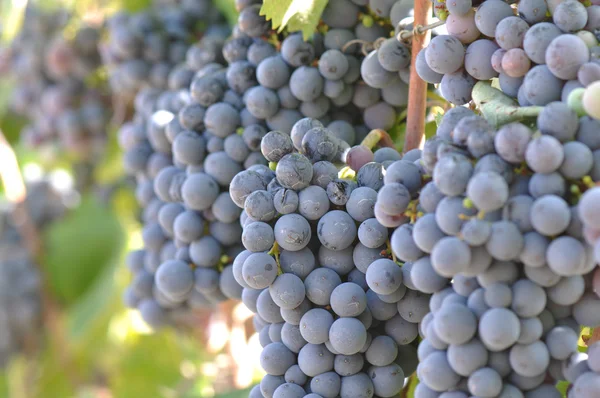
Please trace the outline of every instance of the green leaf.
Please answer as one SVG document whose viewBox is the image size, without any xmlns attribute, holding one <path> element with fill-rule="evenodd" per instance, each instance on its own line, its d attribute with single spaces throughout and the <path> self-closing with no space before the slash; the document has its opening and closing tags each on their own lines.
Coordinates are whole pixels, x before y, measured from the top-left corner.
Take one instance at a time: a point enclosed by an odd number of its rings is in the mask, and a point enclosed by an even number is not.
<svg viewBox="0 0 600 398">
<path fill-rule="evenodd" d="M 508 123 L 522 120 L 528 118 L 536 117 L 543 108 L 538 106 L 519 107 L 518 103 L 498 89 L 492 87 L 488 82 L 481 81 L 475 84 L 472 94 L 473 99 L 479 109 L 488 122 L 495 127 L 499 127 Z"/>
<path fill-rule="evenodd" d="M 267 20 L 271 20 L 273 29 L 277 29 L 279 33 L 286 28 L 289 32 L 301 31 L 305 40 L 308 40 L 314 33 L 320 20 L 322 14 L 327 4 L 328 0 L 264 0 L 260 13 L 265 16 Z"/>
<path fill-rule="evenodd" d="M 237 21 L 238 15 L 235 5 L 235 0 L 214 0 L 214 3 L 217 8 L 225 16 L 227 20 L 230 25 L 234 25 Z"/>
<path fill-rule="evenodd" d="M 114 213 L 109 209 L 101 205 L 92 197 L 84 197 L 81 205 L 59 222 L 52 224 L 44 233 L 45 252 L 43 261 L 47 272 L 51 290 L 57 299 L 66 304 L 71 304 L 87 290 L 96 277 L 104 268 L 107 264 L 111 264 L 119 253 L 124 240 L 122 227 Z"/>
</svg>

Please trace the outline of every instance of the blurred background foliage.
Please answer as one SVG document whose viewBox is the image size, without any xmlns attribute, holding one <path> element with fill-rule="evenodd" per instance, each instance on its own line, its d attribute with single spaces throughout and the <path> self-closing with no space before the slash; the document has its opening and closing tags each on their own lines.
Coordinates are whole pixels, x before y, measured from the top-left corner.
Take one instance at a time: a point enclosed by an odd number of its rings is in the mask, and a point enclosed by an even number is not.
<svg viewBox="0 0 600 398">
<path fill-rule="evenodd" d="M 42 232 L 44 246 L 42 266 L 48 282 L 50 293 L 57 304 L 51 315 L 54 321 L 39 333 L 44 335 L 41 350 L 35 354 L 15 358 L 0 376 L 0 397 L 20 398 L 43 397 L 115 398 L 120 397 L 162 397 L 171 398 L 220 396 L 233 398 L 247 396 L 249 388 L 235 391 L 236 383 L 223 386 L 217 390 L 232 390 L 224 395 L 215 390 L 215 380 L 219 377 L 220 362 L 226 361 L 221 353 L 206 351 L 206 344 L 195 333 L 186 334 L 169 329 L 152 334 L 135 312 L 128 310 L 121 304 L 121 295 L 130 275 L 123 265 L 126 251 L 141 247 L 140 226 L 136 217 L 139 210 L 132 191 L 117 184 L 116 189 L 107 201 L 94 191 L 84 194 L 66 216 Z M 28 151 L 19 141 L 19 133 L 25 121 L 8 111 L 8 104 L 12 83 L 5 79 L 0 82 L 0 127 L 15 151 L 22 170 L 45 171 L 62 170 L 73 174 L 71 159 L 54 159 L 49 163 L 43 153 Z M 41 0 L 35 3 L 42 8 L 62 7 L 73 12 L 73 24 L 89 18 L 104 18 L 117 11 L 135 11 L 147 7 L 151 0 Z M 123 177 L 121 158 L 116 141 L 116 126 L 111 126 L 109 152 L 94 178 L 101 184 L 116 184 Z M 18 31 L 27 0 L 0 0 L 0 24 L 2 42 L 8 42 Z M 237 18 L 233 0 L 214 0 L 215 5 L 233 22 Z M 257 375 L 236 384 L 246 388 Z"/>
</svg>

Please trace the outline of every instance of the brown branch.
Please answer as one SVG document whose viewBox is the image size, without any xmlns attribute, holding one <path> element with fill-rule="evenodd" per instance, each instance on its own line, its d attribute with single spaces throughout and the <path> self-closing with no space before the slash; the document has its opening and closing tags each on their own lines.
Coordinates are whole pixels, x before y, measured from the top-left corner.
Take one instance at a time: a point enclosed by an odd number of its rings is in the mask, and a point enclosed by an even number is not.
<svg viewBox="0 0 600 398">
<path fill-rule="evenodd" d="M 417 55 L 429 42 L 431 35 L 431 30 L 426 30 L 421 34 L 416 34 L 412 38 L 411 72 L 409 86 L 408 110 L 404 150 L 406 152 L 419 147 L 424 136 L 427 93 L 427 83 L 421 79 L 415 71 L 415 67 Z M 428 0 L 416 0 L 414 7 L 414 25 L 418 33 L 419 27 L 428 25 L 431 15 L 432 2 Z"/>
<path fill-rule="evenodd" d="M 37 268 L 41 279 L 41 286 L 40 291 L 42 310 L 42 320 L 49 333 L 50 342 L 58 353 L 63 368 L 74 388 L 78 385 L 76 371 L 61 322 L 59 306 L 50 291 L 48 279 L 41 264 L 44 257 L 42 240 L 40 232 L 30 215 L 26 200 L 27 194 L 25 184 L 23 180 L 15 153 L 0 129 L 0 174 L 4 187 L 7 199 L 14 204 L 12 215 L 17 229 L 29 252 L 33 261 Z"/>
</svg>

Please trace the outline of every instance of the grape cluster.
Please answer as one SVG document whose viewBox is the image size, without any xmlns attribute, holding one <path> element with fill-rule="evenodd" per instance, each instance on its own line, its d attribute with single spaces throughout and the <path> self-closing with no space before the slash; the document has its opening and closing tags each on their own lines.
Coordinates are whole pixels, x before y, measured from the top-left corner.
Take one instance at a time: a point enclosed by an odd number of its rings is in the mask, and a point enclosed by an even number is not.
<svg viewBox="0 0 600 398">
<path fill-rule="evenodd" d="M 338 169 L 341 165 L 339 148 L 347 148 L 348 144 L 335 139 L 335 133 L 316 120 L 305 117 L 293 125 L 291 136 L 273 130 L 262 138 L 261 151 L 274 167 L 274 171 L 265 176 L 249 169 L 240 173 L 231 182 L 230 193 L 235 203 L 243 209 L 241 220 L 243 227 L 242 239 L 245 249 L 233 261 L 233 277 L 243 288 L 241 295 L 245 305 L 256 314 L 253 321 L 263 347 L 260 362 L 267 374 L 250 395 L 258 397 L 313 396 L 332 397 L 341 396 L 390 397 L 399 393 L 404 384 L 404 377 L 416 369 L 416 341 L 419 323 L 427 311 L 428 295 L 405 288 L 402 269 L 390 258 L 386 243 L 389 230 L 375 219 L 377 192 L 384 183 L 385 165 L 390 164 L 389 152 L 383 149 L 376 151 L 378 161 L 367 163 L 356 172 L 355 178 L 338 178 Z"/>
<path fill-rule="evenodd" d="M 588 346 L 587 353 L 580 353 L 572 358 L 570 366 L 571 370 L 570 377 L 573 383 L 568 393 L 568 397 L 579 398 L 588 398 L 598 396 L 600 392 L 600 341 Z"/>
<path fill-rule="evenodd" d="M 426 49 L 419 54 L 416 69 L 420 77 L 427 82 L 439 84 L 442 95 L 450 102 L 460 105 L 470 102 L 473 87 L 477 81 L 498 78 L 499 86 L 508 95 L 517 99 L 521 106 L 544 105 L 557 100 L 566 100 L 573 89 L 587 86 L 600 79 L 600 5 L 586 5 L 576 0 L 561 1 L 529 0 L 519 1 L 515 10 L 509 3 L 501 0 L 485 0 L 474 10 L 472 0 L 451 0 L 436 8 L 446 20 L 446 27 L 448 34 L 435 37 Z"/>
<path fill-rule="evenodd" d="M 400 109 L 406 106 L 407 102 L 410 53 L 405 45 L 389 37 L 394 30 L 390 17 L 390 4 L 384 13 L 374 4 L 369 8 L 362 4 L 356 4 L 348 0 L 329 1 L 322 17 L 325 33 L 315 33 L 309 41 L 304 41 L 299 33 L 289 34 L 281 40 L 275 38 L 278 50 L 266 44 L 259 52 L 248 38 L 236 38 L 235 53 L 225 54 L 225 59 L 237 68 L 247 68 L 249 63 L 257 71 L 252 77 L 258 83 L 245 95 L 246 109 L 255 117 L 266 120 L 268 129 L 289 133 L 294 123 L 304 117 L 318 119 L 337 136 L 351 145 L 360 141 L 370 129 L 379 128 L 389 129 L 394 126 Z M 399 2 L 392 20 L 404 18 L 412 9 L 412 1 Z M 361 52 L 364 47 L 353 41 L 377 47 L 366 56 Z M 250 9 L 254 12 L 261 7 L 257 4 Z M 263 27 L 254 29 L 258 32 L 265 33 Z M 247 52 L 249 61 L 241 60 Z"/>
<path fill-rule="evenodd" d="M 101 51 L 104 61 L 109 73 L 109 81 L 112 93 L 126 103 L 131 102 L 142 88 L 151 87 L 161 90 L 166 90 L 178 84 L 177 80 L 187 79 L 188 70 L 180 66 L 186 63 L 196 70 L 210 62 L 223 63 L 220 50 L 224 36 L 228 35 L 228 29 L 221 15 L 209 0 L 178 0 L 176 1 L 156 1 L 149 9 L 131 14 L 120 12 L 112 16 L 107 22 L 109 40 L 102 44 Z M 209 38 L 199 40 L 203 33 L 208 33 Z M 171 73 L 175 69 L 180 73 Z M 214 35 L 214 31 L 221 33 Z"/>
<path fill-rule="evenodd" d="M 70 36 L 63 32 L 70 18 L 63 9 L 55 12 L 46 12 L 29 5 L 26 10 L 22 28 L 4 54 L 4 71 L 15 78 L 16 86 L 11 97 L 12 106 L 15 111 L 28 119 L 29 125 L 25 127 L 21 134 L 22 140 L 28 145 L 38 149 L 44 149 L 53 154 L 60 151 L 75 155 L 80 158 L 97 159 L 102 153 L 106 141 L 107 107 L 106 95 L 101 85 L 92 86 L 88 84 L 100 66 L 101 60 L 97 49 L 100 37 L 99 27 L 89 26 L 81 26 Z"/>
<path fill-rule="evenodd" d="M 421 178 L 411 169 L 415 165 L 401 160 L 388 166 L 385 184 L 378 193 L 376 218 L 383 225 L 396 218 L 399 225 L 390 237 L 392 251 L 403 264 L 405 286 L 430 295 L 430 313 L 423 318 L 420 330 L 424 338 L 419 347 L 418 388 L 415 397 L 427 397 L 447 391 L 456 391 L 457 396 L 524 396 L 560 397 L 549 381 L 566 380 L 573 382 L 571 360 L 576 354 L 580 324 L 594 327 L 600 324 L 599 299 L 592 284 L 597 262 L 599 226 L 595 221 L 600 210 L 600 189 L 592 187 L 600 178 L 600 148 L 595 140 L 600 122 L 587 116 L 580 117 L 563 102 L 552 102 L 541 109 L 533 131 L 528 125 L 514 122 L 495 129 L 483 118 L 467 108 L 455 107 L 445 114 L 434 137 L 426 142 L 417 164 L 425 170 Z"/>
<path fill-rule="evenodd" d="M 341 159 L 348 146 L 364 137 L 371 125 L 391 127 L 396 117 L 396 109 L 387 104 L 372 109 L 391 109 L 392 114 L 382 126 L 377 112 L 371 114 L 368 108 L 378 103 L 381 93 L 360 81 L 360 59 L 358 55 L 347 55 L 338 50 L 350 39 L 329 39 L 317 35 L 306 43 L 299 34 L 277 35 L 271 32 L 269 23 L 259 14 L 260 3 L 238 1 L 240 15 L 231 37 L 224 41 L 223 29 L 209 28 L 199 42 L 188 49 L 183 63 L 175 65 L 168 74 L 166 86 L 139 81 L 142 87 L 134 101 L 136 115 L 133 121 L 124 125 L 120 134 L 121 145 L 125 148 L 124 163 L 128 173 L 136 176 L 138 183 L 138 199 L 144 208 L 144 249 L 131 254 L 129 264 L 135 276 L 124 297 L 128 306 L 140 308 L 142 315 L 150 325 L 157 327 L 169 322 L 170 314 L 180 315 L 192 308 L 211 305 L 227 298 L 241 299 L 241 289 L 233 277 L 230 263 L 238 254 L 243 237 L 239 220 L 241 212 L 229 195 L 230 185 L 235 175 L 245 170 L 267 182 L 273 177 L 267 161 L 261 151 L 261 141 L 270 129 L 278 131 L 282 139 L 290 137 L 302 146 L 302 138 L 292 135 L 293 124 L 308 115 L 314 117 L 314 126 L 327 125 L 332 134 L 315 133 L 306 149 L 313 156 L 328 160 Z M 335 84 L 346 99 L 336 102 L 337 94 L 326 97 L 324 88 Z M 369 99 L 369 103 L 349 104 L 359 90 Z M 284 150 L 276 138 L 271 144 L 273 153 Z M 113 31 L 114 43 L 119 35 Z M 136 21 L 138 17 L 130 16 L 129 20 Z"/>
<path fill-rule="evenodd" d="M 5 367 L 13 356 L 36 346 L 40 339 L 42 311 L 42 305 L 40 291 L 40 275 L 32 257 L 24 238 L 19 233 L 16 222 L 11 212 L 13 208 L 4 202 L 0 214 L 0 368 Z M 67 193 L 56 190 L 48 181 L 44 180 L 28 183 L 28 193 L 26 204 L 31 220 L 36 227 L 40 229 L 61 217 L 65 211 L 65 201 Z"/>
</svg>

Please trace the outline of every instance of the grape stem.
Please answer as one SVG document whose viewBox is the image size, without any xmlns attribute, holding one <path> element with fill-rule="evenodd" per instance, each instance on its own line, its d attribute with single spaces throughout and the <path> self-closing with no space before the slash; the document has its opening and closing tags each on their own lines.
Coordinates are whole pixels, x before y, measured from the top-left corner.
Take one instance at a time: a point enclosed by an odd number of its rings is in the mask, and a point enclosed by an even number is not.
<svg viewBox="0 0 600 398">
<path fill-rule="evenodd" d="M 426 31 L 434 29 L 445 24 L 445 21 L 441 20 L 438 20 L 425 26 L 421 25 L 417 25 L 411 30 L 402 30 L 398 33 L 396 37 L 398 41 L 405 41 L 416 35 L 420 35 L 426 32 Z"/>
<path fill-rule="evenodd" d="M 26 201 L 27 194 L 25 184 L 22 177 L 15 152 L 0 129 L 0 177 L 3 183 L 7 199 L 13 203 L 12 215 L 15 221 L 15 226 L 22 238 L 41 277 L 41 285 L 40 289 L 43 325 L 47 328 L 52 344 L 56 349 L 68 378 L 73 387 L 78 385 L 76 374 L 77 374 L 68 345 L 65 339 L 66 334 L 61 323 L 59 306 L 51 293 L 49 282 L 43 266 L 41 266 L 44 257 L 42 240 L 40 232 L 31 217 Z M 31 340 L 30 347 L 34 353 L 37 347 Z"/>
<path fill-rule="evenodd" d="M 492 87 L 489 82 L 481 81 L 475 84 L 472 94 L 473 100 L 485 119 L 496 128 L 506 124 L 528 118 L 537 117 L 543 107 L 535 106 L 519 107 L 518 103 L 498 89 Z"/>
<path fill-rule="evenodd" d="M 418 53 L 425 48 L 429 41 L 431 36 L 431 29 L 424 30 L 428 25 L 432 10 L 432 2 L 428 0 L 416 0 L 414 6 L 414 23 L 415 29 L 412 37 L 411 56 L 411 63 L 410 70 L 414 72 L 410 74 L 409 86 L 408 107 L 405 140 L 403 150 L 407 152 L 420 146 L 424 136 L 425 128 L 425 120 L 427 101 L 427 82 L 421 79 L 417 73 L 414 73 Z"/>
<path fill-rule="evenodd" d="M 281 275 L 283 272 L 280 264 L 279 257 L 280 255 L 279 244 L 275 241 L 272 247 L 268 253 L 269 255 L 273 255 L 275 258 L 276 263 L 278 268 L 278 275 Z"/>
<path fill-rule="evenodd" d="M 375 146 L 395 148 L 394 142 L 386 131 L 379 129 L 375 129 L 370 131 L 367 135 L 362 141 L 360 145 L 364 146 L 372 150 Z"/>
</svg>

